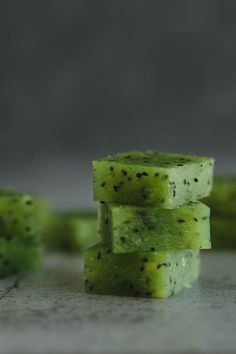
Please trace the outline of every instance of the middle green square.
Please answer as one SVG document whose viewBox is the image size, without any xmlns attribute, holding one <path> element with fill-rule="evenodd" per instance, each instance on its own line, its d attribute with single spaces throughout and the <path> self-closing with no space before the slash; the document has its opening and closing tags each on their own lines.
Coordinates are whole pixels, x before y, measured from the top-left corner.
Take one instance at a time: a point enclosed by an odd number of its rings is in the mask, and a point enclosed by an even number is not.
<svg viewBox="0 0 236 354">
<path fill-rule="evenodd" d="M 190 202 L 174 209 L 165 209 L 153 207 L 146 207 L 123 205 L 101 202 L 99 206 L 99 231 L 105 243 L 111 246 L 113 253 L 126 253 L 140 251 L 154 251 L 189 249 L 211 249 L 210 234 L 210 224 L 209 220 L 210 214 L 210 208 L 200 202 Z"/>
</svg>

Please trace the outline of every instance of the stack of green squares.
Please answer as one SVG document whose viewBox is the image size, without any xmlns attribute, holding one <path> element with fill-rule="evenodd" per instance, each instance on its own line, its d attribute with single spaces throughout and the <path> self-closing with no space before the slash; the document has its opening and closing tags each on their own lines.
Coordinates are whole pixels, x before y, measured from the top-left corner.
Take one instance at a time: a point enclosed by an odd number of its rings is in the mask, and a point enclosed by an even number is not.
<svg viewBox="0 0 236 354">
<path fill-rule="evenodd" d="M 218 249 L 236 249 L 236 176 L 225 176 L 221 175 L 223 176 L 218 176 L 214 179 L 213 188 L 211 195 L 203 201 L 210 206 L 212 212 L 211 219 L 211 226 L 212 242 L 213 248 Z"/>
<path fill-rule="evenodd" d="M 49 205 L 47 201 L 32 195 L 6 190 L 0 190 L 0 277 L 6 276 L 17 272 L 34 270 L 41 265 L 43 253 L 43 248 L 44 226 L 48 215 Z"/>
<path fill-rule="evenodd" d="M 147 150 L 123 153 L 93 161 L 94 199 L 99 202 L 99 231 L 102 242 L 85 252 L 85 283 L 86 291 L 90 293 L 161 298 L 167 297 L 178 292 L 184 288 L 189 287 L 199 274 L 199 249 L 211 249 L 210 234 L 210 208 L 197 200 L 209 195 L 212 187 L 212 181 L 214 160 L 210 158 L 168 153 L 161 153 Z"/>
<path fill-rule="evenodd" d="M 80 253 L 96 244 L 100 241 L 100 236 L 97 232 L 97 212 L 93 210 L 86 210 L 76 209 L 78 210 L 62 211 L 53 211 L 51 214 L 50 219 L 48 223 L 47 231 L 46 246 L 49 251 L 63 252 L 68 253 Z"/>
</svg>

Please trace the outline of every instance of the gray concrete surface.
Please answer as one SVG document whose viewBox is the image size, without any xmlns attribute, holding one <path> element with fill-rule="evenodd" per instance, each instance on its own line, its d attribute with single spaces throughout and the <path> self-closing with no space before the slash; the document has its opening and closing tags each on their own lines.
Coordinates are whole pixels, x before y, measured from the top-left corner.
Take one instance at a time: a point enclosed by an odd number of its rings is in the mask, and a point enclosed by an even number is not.
<svg viewBox="0 0 236 354">
<path fill-rule="evenodd" d="M 43 270 L 33 274 L 21 276 L 17 282 L 15 277 L 0 281 L 0 353 L 8 354 L 13 353 L 32 354 L 45 353 L 49 354 L 72 353 L 146 353 L 236 353 L 236 253 L 230 253 L 202 252 L 202 273 L 200 278 L 191 289 L 186 290 L 177 296 L 164 300 L 125 298 L 106 296 L 88 295 L 84 293 L 82 272 L 83 260 L 72 257 L 52 256 L 46 258 Z"/>
</svg>

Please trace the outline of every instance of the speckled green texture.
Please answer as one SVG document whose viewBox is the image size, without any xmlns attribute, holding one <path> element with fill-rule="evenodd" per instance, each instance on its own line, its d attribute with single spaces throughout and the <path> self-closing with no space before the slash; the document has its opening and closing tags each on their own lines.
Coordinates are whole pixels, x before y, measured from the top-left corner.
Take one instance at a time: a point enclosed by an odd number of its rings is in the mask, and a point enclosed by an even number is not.
<svg viewBox="0 0 236 354">
<path fill-rule="evenodd" d="M 165 298 L 180 291 L 184 288 L 190 287 L 192 282 L 198 277 L 199 271 L 199 256 L 198 251 L 187 250 L 162 252 L 138 252 L 127 254 L 113 254 L 108 247 L 98 245 L 85 252 L 85 289 L 89 293 L 125 296 L 150 297 L 157 298 Z"/>
<path fill-rule="evenodd" d="M 5 191 L 1 190 L 0 193 L 0 276 L 4 276 L 16 272 L 21 271 L 32 270 L 36 268 L 40 265 L 42 258 L 42 247 L 43 231 L 41 211 L 42 212 L 38 199 L 29 194 L 17 193 L 10 191 Z"/>
<path fill-rule="evenodd" d="M 39 241 L 41 241 L 42 228 L 41 221 L 41 217 L 37 214 L 39 213 L 38 206 L 38 200 L 31 195 L 20 193 L 15 193 L 13 194 L 0 194 L 0 237 L 7 239 L 12 239 L 15 237 L 19 237 L 23 240 L 28 244 L 38 244 Z"/>
<path fill-rule="evenodd" d="M 52 208 L 51 203 L 47 200 L 49 199 L 42 197 L 37 196 L 39 195 L 33 195 L 34 201 L 34 211 L 38 218 L 40 225 L 41 225 L 42 233 L 44 239 L 44 241 L 47 236 L 48 229 L 49 223 L 51 219 L 52 212 Z"/>
<path fill-rule="evenodd" d="M 226 218 L 214 217 L 212 218 L 211 219 L 211 233 L 212 243 L 213 249 L 226 249 L 230 250 L 231 249 L 235 250 L 236 248 L 236 220 L 232 218 Z"/>
<path fill-rule="evenodd" d="M 155 250 L 156 251 L 190 249 L 207 249 L 211 248 L 210 235 L 210 224 L 209 220 L 210 214 L 210 208 L 199 202 L 190 202 L 171 210 L 152 207 L 141 207 L 125 205 L 109 204 L 100 204 L 99 220 L 102 235 L 105 241 L 112 244 L 112 252 L 117 253 L 126 253 L 130 252 Z"/>
<path fill-rule="evenodd" d="M 120 154 L 93 161 L 94 195 L 94 199 L 98 201 L 116 202 L 116 203 L 147 206 L 157 206 L 163 208 L 171 209 L 187 202 L 197 200 L 209 195 L 212 185 L 212 180 L 214 160 L 211 158 L 169 153 L 163 153 L 146 150 L 147 151 L 134 151 Z"/>
<path fill-rule="evenodd" d="M 31 225 L 25 225 L 25 223 L 32 223 L 31 228 L 35 231 L 39 230 L 40 234 L 44 237 L 46 233 L 46 231 L 51 214 L 51 205 L 47 198 L 42 197 L 35 194 L 25 193 L 21 193 L 14 190 L 6 189 L 0 189 L 0 213 L 4 215 L 4 225 L 0 223 L 0 227 L 5 227 L 12 231 L 22 233 L 28 227 Z"/>
<path fill-rule="evenodd" d="M 29 244 L 21 239 L 19 238 L 14 238 L 10 241 L 0 237 L 0 277 L 2 277 L 13 274 L 18 272 L 29 271 L 35 270 L 41 266 L 43 254 L 43 249 L 41 241 L 37 244 Z"/>
<path fill-rule="evenodd" d="M 100 241 L 100 234 L 98 233 L 97 220 L 97 213 L 92 210 L 73 210 L 75 211 L 59 212 L 55 212 L 51 217 L 47 239 L 46 244 L 48 249 L 50 250 L 66 252 L 79 253 L 86 249 L 95 245 Z"/>
<path fill-rule="evenodd" d="M 98 232 L 103 243 L 104 243 L 110 247 L 111 247 L 112 243 L 110 242 L 112 241 L 110 229 L 111 222 L 110 217 L 109 204 L 105 202 L 100 202 L 98 208 Z"/>
<path fill-rule="evenodd" d="M 204 199 L 204 202 L 211 207 L 213 217 L 217 215 L 225 217 L 236 217 L 236 176 L 218 176 L 214 178 L 212 194 L 209 197 Z"/>
</svg>

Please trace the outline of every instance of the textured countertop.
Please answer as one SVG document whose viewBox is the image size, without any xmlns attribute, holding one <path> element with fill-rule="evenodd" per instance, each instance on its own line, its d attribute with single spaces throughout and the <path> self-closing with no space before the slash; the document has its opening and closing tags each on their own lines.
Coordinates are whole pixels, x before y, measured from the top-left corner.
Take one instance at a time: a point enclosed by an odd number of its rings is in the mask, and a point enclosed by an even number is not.
<svg viewBox="0 0 236 354">
<path fill-rule="evenodd" d="M 202 252 L 202 271 L 200 279 L 189 289 L 174 297 L 164 300 L 125 298 L 106 296 L 88 295 L 84 293 L 83 284 L 83 260 L 75 257 L 47 256 L 43 269 L 37 273 L 4 279 L 0 283 L 0 352 L 5 354 L 12 353 L 26 354 L 43 353 L 51 354 L 90 353 L 146 353 L 236 353 L 236 253 Z"/>
</svg>

